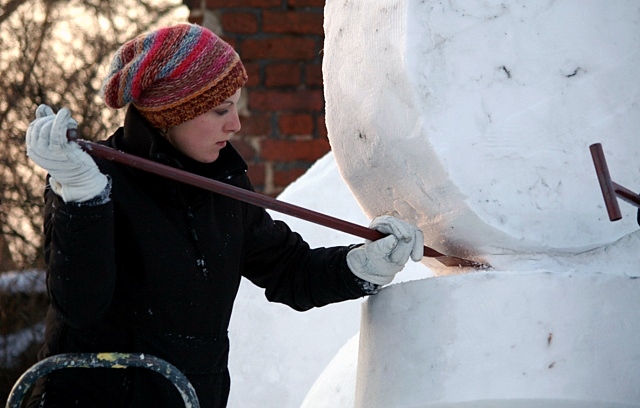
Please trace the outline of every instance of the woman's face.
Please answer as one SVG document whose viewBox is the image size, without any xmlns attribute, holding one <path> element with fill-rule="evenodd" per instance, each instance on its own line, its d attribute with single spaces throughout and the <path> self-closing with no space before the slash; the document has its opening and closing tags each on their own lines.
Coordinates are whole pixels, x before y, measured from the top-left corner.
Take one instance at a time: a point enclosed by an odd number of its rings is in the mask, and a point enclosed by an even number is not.
<svg viewBox="0 0 640 408">
<path fill-rule="evenodd" d="M 240 97 L 240 88 L 236 93 L 209 111 L 186 122 L 168 129 L 166 136 L 167 140 L 176 148 L 189 157 L 203 163 L 210 163 L 215 161 L 218 157 L 221 149 L 225 147 L 232 135 L 240 130 L 241 126 L 237 110 L 237 104 Z"/>
</svg>

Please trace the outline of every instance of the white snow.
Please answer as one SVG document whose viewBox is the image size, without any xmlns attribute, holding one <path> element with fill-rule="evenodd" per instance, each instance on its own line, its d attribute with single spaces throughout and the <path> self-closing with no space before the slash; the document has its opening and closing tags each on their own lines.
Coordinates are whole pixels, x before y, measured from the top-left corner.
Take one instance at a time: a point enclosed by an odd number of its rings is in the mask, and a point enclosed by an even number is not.
<svg viewBox="0 0 640 408">
<path fill-rule="evenodd" d="M 21 330 L 17 332 L 8 334 L 4 336 L 0 334 L 0 361 L 4 367 L 13 367 L 17 362 L 17 358 L 30 346 L 35 342 L 42 342 L 44 339 L 44 322 L 40 322 L 30 327 Z"/>
<path fill-rule="evenodd" d="M 13 271 L 2 273 L 0 275 L 0 293 L 9 293 L 36 292 L 43 293 L 45 290 L 45 276 L 42 271 L 34 270 L 27 270 L 23 271 Z"/>
<path fill-rule="evenodd" d="M 26 328 L 14 333 L 10 333 L 6 335 L 0 335 L 0 364 L 7 367 L 11 367 L 16 364 L 16 360 L 24 350 L 28 347 L 35 341 L 42 341 L 44 336 L 44 323 L 39 323 L 31 327 Z M 11 271 L 0 274 L 0 296 L 6 296 L 21 293 L 43 293 L 46 291 L 45 286 L 45 275 L 43 271 L 33 270 L 27 270 L 23 271 Z"/>
<path fill-rule="evenodd" d="M 625 205 L 623 222 L 609 223 L 588 146 L 597 142 L 602 143 L 614 181 L 633 190 L 640 186 L 640 137 L 639 70 L 640 62 L 640 8 L 635 0 L 493 1 L 404 1 L 328 0 L 325 9 L 325 40 L 323 68 L 329 136 L 340 172 L 369 217 L 390 211 L 419 224 L 427 236 L 427 245 L 447 254 L 483 259 L 499 270 L 526 270 L 543 257 L 548 264 L 571 262 L 587 250 L 607 245 L 637 230 L 634 207 Z M 450 272 L 436 262 L 427 262 L 439 275 Z M 638 254 L 625 257 L 627 267 L 637 264 Z"/>
<path fill-rule="evenodd" d="M 519 402 L 518 407 L 531 407 L 532 402 L 544 400 L 549 408 L 565 407 L 568 401 L 581 402 L 583 407 L 622 404 L 639 405 L 640 397 L 636 380 L 640 372 L 637 335 L 640 331 L 640 279 L 607 274 L 591 274 L 571 272 L 527 272 L 513 273 L 492 271 L 433 278 L 394 285 L 367 301 L 363 313 L 357 368 L 356 407 L 429 407 L 435 404 L 476 402 L 476 407 L 484 407 L 483 401 Z"/>
</svg>

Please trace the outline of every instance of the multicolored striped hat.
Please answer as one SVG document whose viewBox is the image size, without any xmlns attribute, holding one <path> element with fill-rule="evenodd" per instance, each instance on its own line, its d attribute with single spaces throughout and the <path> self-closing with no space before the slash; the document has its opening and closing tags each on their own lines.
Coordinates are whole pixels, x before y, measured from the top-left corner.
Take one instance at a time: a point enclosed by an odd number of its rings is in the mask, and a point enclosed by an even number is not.
<svg viewBox="0 0 640 408">
<path fill-rule="evenodd" d="M 123 44 L 114 56 L 107 76 L 102 85 L 101 94 L 107 106 L 118 109 L 132 103 L 153 126 L 159 129 L 166 129 L 188 121 L 210 110 L 231 96 L 247 82 L 247 73 L 238 55 L 232 47 L 206 28 L 193 24 L 179 24 L 174 26 L 162 28 L 139 36 Z"/>
</svg>

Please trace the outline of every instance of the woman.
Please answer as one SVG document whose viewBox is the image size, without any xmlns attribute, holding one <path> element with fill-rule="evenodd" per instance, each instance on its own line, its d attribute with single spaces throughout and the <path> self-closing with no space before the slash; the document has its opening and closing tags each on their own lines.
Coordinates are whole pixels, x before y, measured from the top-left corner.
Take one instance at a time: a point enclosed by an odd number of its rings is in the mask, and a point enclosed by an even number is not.
<svg viewBox="0 0 640 408">
<path fill-rule="evenodd" d="M 46 321 L 45 343 L 39 358 L 67 352 L 130 352 L 151 354 L 177 366 L 193 384 L 202 407 L 225 407 L 231 383 L 227 367 L 229 345 L 227 330 L 236 293 L 242 276 L 263 288 L 269 301 L 284 303 L 299 311 L 376 293 L 380 285 L 388 284 L 409 259 L 421 260 L 423 237 L 418 228 L 390 216 L 376 217 L 371 226 L 390 236 L 362 245 L 313 249 L 283 222 L 273 220 L 264 209 L 139 170 L 89 156 L 66 137 L 66 130 L 76 125 L 65 108 L 55 114 L 48 106 L 40 105 L 26 135 L 28 157 L 49 172 L 45 198 L 45 251 L 50 306 Z M 103 145 L 250 190 L 246 164 L 228 140 L 241 129 L 236 106 L 248 75 L 233 48 L 207 29 L 196 25 L 178 24 L 138 36 L 123 45 L 116 54 L 102 88 L 102 97 L 110 108 L 127 108 L 124 124 Z M 146 369 L 58 370 L 39 380 L 29 404 L 36 406 L 120 406 L 181 407 L 181 397 L 161 376 Z"/>
</svg>

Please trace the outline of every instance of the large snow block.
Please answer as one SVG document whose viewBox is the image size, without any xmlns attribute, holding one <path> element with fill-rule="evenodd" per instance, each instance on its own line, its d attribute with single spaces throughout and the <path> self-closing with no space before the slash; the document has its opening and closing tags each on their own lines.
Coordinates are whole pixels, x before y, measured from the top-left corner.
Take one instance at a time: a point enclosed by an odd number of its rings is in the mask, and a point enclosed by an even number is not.
<svg viewBox="0 0 640 408">
<path fill-rule="evenodd" d="M 640 279 L 602 274 L 533 272 L 527 273 L 481 272 L 432 278 L 393 285 L 363 303 L 355 400 L 357 408 L 430 407 L 606 407 L 640 407 L 640 295 Z"/>
<path fill-rule="evenodd" d="M 613 224 L 608 220 L 588 146 L 597 142 L 602 144 L 614 181 L 634 191 L 640 190 L 640 93 L 637 86 L 640 75 L 640 9 L 636 0 L 481 1 L 327 0 L 325 10 L 325 38 L 323 68 L 328 136 L 342 175 L 369 218 L 387 212 L 417 223 L 425 233 L 427 245 L 447 254 L 484 260 L 499 270 L 528 270 L 523 254 L 535 254 L 537 259 L 570 257 L 609 245 L 638 229 L 633 205 L 622 204 L 623 220 Z M 440 275 L 452 272 L 437 262 L 424 261 Z M 638 264 L 639 251 L 635 251 L 631 264 Z"/>
</svg>

